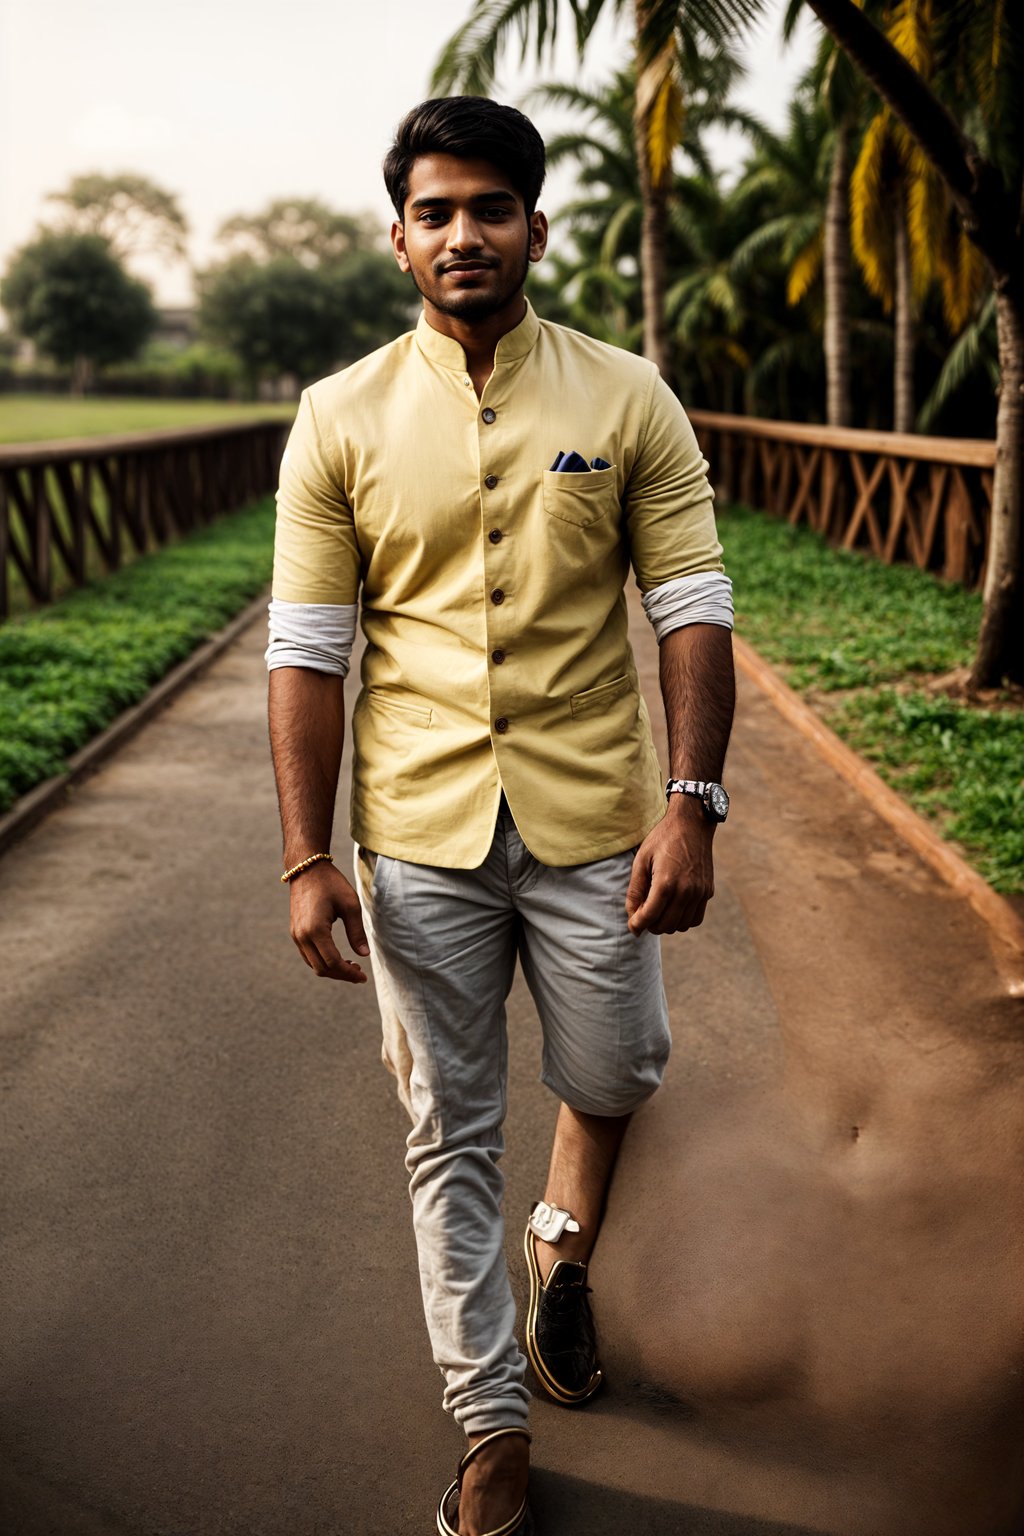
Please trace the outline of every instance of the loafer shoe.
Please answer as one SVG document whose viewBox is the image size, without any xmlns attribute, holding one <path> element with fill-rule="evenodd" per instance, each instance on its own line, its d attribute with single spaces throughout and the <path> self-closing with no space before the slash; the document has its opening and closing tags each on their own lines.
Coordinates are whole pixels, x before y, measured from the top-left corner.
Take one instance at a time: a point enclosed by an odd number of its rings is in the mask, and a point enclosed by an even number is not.
<svg viewBox="0 0 1024 1536">
<path fill-rule="evenodd" d="M 548 1395 L 563 1405 L 574 1406 L 587 1402 L 599 1389 L 604 1378 L 597 1360 L 596 1330 L 590 1305 L 586 1263 L 556 1259 L 545 1284 L 541 1280 L 536 1253 L 536 1237 L 528 1225 L 525 1240 L 525 1250 L 530 1282 L 530 1295 L 525 1334 L 527 1355 L 539 1383 Z"/>
</svg>

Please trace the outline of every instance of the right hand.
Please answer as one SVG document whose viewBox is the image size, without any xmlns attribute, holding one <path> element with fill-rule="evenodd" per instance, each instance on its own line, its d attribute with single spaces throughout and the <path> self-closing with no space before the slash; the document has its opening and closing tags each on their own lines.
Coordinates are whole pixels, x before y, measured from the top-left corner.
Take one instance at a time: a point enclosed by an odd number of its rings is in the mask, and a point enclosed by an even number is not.
<svg viewBox="0 0 1024 1536">
<path fill-rule="evenodd" d="M 305 962 L 318 976 L 355 983 L 366 982 L 367 976 L 357 963 L 343 959 L 334 942 L 331 929 L 336 919 L 341 918 L 350 944 L 357 955 L 369 956 L 369 947 L 362 921 L 359 899 L 352 885 L 331 863 L 323 862 L 304 871 L 290 882 L 290 923 L 291 935 Z"/>
</svg>

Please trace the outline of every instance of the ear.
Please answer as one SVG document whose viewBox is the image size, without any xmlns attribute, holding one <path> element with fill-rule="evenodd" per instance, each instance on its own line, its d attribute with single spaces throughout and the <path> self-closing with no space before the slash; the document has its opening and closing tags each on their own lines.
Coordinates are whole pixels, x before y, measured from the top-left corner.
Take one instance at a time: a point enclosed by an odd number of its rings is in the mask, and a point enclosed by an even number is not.
<svg viewBox="0 0 1024 1536">
<path fill-rule="evenodd" d="M 535 211 L 530 220 L 530 231 L 529 262 L 538 263 L 544 255 L 547 247 L 549 227 L 547 218 L 543 212 Z"/>
<path fill-rule="evenodd" d="M 410 270 L 410 265 L 405 246 L 404 225 L 396 220 L 391 226 L 390 233 L 390 239 L 395 258 L 401 271 L 407 274 Z"/>
</svg>

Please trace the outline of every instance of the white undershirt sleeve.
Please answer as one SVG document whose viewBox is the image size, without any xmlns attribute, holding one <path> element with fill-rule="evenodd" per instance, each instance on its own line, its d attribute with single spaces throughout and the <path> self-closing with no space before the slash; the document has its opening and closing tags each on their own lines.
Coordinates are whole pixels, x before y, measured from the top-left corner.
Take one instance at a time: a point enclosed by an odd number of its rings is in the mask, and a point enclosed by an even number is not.
<svg viewBox="0 0 1024 1536">
<path fill-rule="evenodd" d="M 280 667 L 303 667 L 346 677 L 349 670 L 350 657 L 355 635 L 358 609 L 358 604 L 310 604 L 274 599 L 269 602 L 269 642 L 265 655 L 268 671 Z"/>
<path fill-rule="evenodd" d="M 734 614 L 731 579 L 721 572 L 698 572 L 669 581 L 648 591 L 642 598 L 643 607 L 654 629 L 659 643 L 675 629 L 694 623 L 709 623 L 732 629 L 734 624 Z"/>
</svg>

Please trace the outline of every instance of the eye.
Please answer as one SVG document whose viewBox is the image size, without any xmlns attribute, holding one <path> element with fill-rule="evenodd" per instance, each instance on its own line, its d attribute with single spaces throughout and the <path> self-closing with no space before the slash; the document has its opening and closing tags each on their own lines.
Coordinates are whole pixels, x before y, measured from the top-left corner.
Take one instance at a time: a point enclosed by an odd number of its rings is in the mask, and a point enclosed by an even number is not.
<svg viewBox="0 0 1024 1536">
<path fill-rule="evenodd" d="M 484 210 L 485 216 L 491 220 L 502 220 L 508 217 L 509 210 L 502 205 L 496 205 Z"/>
<path fill-rule="evenodd" d="M 443 211 L 438 209 L 429 209 L 424 211 L 419 215 L 418 222 L 431 225 L 438 224 L 443 221 L 444 217 Z"/>
</svg>

